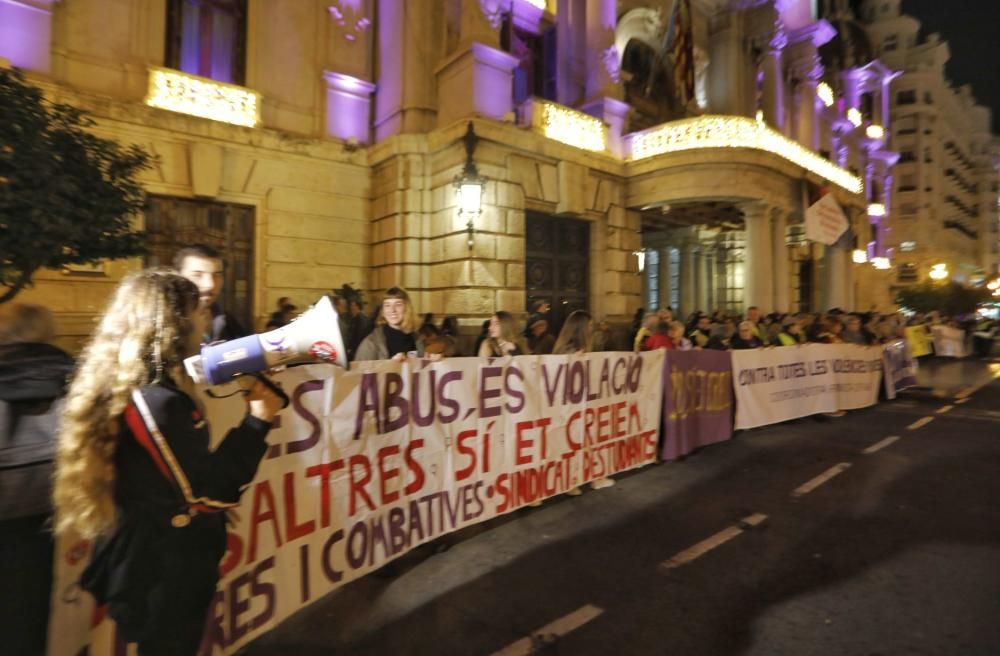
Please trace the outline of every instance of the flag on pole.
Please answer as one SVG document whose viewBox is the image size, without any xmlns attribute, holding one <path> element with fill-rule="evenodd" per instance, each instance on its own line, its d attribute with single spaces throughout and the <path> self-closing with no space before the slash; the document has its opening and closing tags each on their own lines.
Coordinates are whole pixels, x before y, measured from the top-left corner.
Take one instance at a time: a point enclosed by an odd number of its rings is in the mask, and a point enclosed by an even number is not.
<svg viewBox="0 0 1000 656">
<path fill-rule="evenodd" d="M 671 17 L 670 30 L 675 32 L 671 35 L 672 43 L 668 40 L 673 58 L 674 76 L 675 85 L 679 99 L 682 105 L 686 105 L 694 96 L 695 83 L 693 49 L 692 18 L 690 0 L 675 0 L 674 8 Z"/>
</svg>

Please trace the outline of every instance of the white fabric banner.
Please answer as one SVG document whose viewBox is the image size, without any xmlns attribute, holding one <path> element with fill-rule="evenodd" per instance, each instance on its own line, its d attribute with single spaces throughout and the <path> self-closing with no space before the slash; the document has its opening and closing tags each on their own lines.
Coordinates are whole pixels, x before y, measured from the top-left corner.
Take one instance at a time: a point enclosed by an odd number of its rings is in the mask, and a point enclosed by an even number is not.
<svg viewBox="0 0 1000 656">
<path fill-rule="evenodd" d="M 871 406 L 877 402 L 882 364 L 882 348 L 877 346 L 861 346 L 850 344 L 804 344 L 806 345 L 732 351 L 733 377 L 736 399 L 736 429 L 747 429 L 820 413 Z"/>
<path fill-rule="evenodd" d="M 931 330 L 935 356 L 944 357 L 950 357 L 961 358 L 967 356 L 965 345 L 965 332 L 960 329 L 944 325 L 933 325 Z"/>
<path fill-rule="evenodd" d="M 348 372 L 315 365 L 294 368 L 276 376 L 293 401 L 267 439 L 272 446 L 242 499 L 238 523 L 231 529 L 209 630 L 212 654 L 230 654 L 304 606 L 421 544 L 469 525 L 482 522 L 592 480 L 655 462 L 662 406 L 663 350 L 644 353 L 598 353 L 581 356 L 527 356 L 499 359 L 458 358 L 434 361 L 359 363 Z M 55 594 L 50 655 L 78 655 L 90 618 L 88 594 Z M 85 561 L 86 546 L 65 541 L 57 548 L 57 591 L 70 591 Z M 214 436 L 221 436 L 244 415 L 243 399 L 205 399 Z M 90 654 L 113 655 L 113 632 L 98 618 Z"/>
</svg>

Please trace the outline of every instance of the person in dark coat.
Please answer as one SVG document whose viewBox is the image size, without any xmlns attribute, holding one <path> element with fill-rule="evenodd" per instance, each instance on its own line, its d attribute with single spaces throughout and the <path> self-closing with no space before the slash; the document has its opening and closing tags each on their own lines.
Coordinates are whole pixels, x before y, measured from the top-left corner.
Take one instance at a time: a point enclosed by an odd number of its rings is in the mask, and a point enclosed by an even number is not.
<svg viewBox="0 0 1000 656">
<path fill-rule="evenodd" d="M 740 323 L 738 329 L 737 334 L 731 339 L 731 348 L 735 350 L 750 349 L 764 347 L 764 343 L 757 334 L 757 326 L 751 321 L 747 320 Z"/>
<path fill-rule="evenodd" d="M 0 307 L 0 581 L 0 633 L 3 637 L 3 652 L 13 654 L 43 654 L 46 650 L 54 545 L 51 533 L 51 481 L 59 418 L 66 385 L 74 366 L 73 358 L 51 343 L 56 331 L 51 312 L 39 305 L 13 303 Z"/>
<path fill-rule="evenodd" d="M 180 249 L 175 255 L 173 264 L 176 271 L 196 285 L 199 291 L 199 296 L 202 304 L 210 309 L 211 320 L 202 339 L 202 343 L 212 343 L 246 337 L 249 333 L 232 314 L 223 311 L 218 302 L 224 282 L 224 265 L 221 254 L 213 247 L 203 244 L 194 244 Z"/>
<path fill-rule="evenodd" d="M 283 401 L 259 381 L 246 395 L 248 413 L 212 451 L 205 415 L 182 364 L 185 358 L 197 353 L 210 320 L 194 283 L 168 270 L 146 270 L 123 280 L 84 354 L 69 391 L 61 429 L 54 490 L 57 533 L 97 540 L 93 557 L 81 577 L 81 586 L 105 606 L 124 640 L 137 643 L 140 656 L 193 656 L 198 650 L 219 575 L 219 563 L 226 550 L 225 510 L 236 507 L 243 487 L 250 483 L 267 448 L 265 438 Z"/>
</svg>

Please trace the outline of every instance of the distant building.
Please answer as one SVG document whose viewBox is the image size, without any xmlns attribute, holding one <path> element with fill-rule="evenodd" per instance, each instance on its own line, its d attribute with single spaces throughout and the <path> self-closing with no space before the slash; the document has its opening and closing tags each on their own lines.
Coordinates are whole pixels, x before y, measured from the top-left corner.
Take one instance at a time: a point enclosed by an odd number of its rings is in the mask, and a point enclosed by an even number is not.
<svg viewBox="0 0 1000 656">
<path fill-rule="evenodd" d="M 932 34 L 921 41 L 919 20 L 901 13 L 899 0 L 865 0 L 860 14 L 879 59 L 903 74 L 891 82 L 891 112 L 894 120 L 889 142 L 901 157 L 894 171 L 895 203 L 891 242 L 896 286 L 927 280 L 934 266 L 944 264 L 952 280 L 971 282 L 998 273 L 1000 174 L 1000 143 L 991 131 L 991 111 L 976 103 L 971 87 L 953 88 L 944 71 L 950 55 L 947 42 Z"/>
</svg>

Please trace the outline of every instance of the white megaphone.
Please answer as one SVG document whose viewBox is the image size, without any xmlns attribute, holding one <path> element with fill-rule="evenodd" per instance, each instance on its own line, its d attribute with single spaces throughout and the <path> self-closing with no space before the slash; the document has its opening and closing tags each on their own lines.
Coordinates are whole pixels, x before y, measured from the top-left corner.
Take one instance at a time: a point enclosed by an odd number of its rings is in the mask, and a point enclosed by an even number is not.
<svg viewBox="0 0 1000 656">
<path fill-rule="evenodd" d="M 321 300 L 289 324 L 274 330 L 212 345 L 203 346 L 200 354 L 185 359 L 184 366 L 191 379 L 198 384 L 219 385 L 242 375 L 255 375 L 277 366 L 314 362 L 326 362 L 347 368 L 348 364 L 346 351 L 339 326 L 338 316 L 328 297 L 324 296 Z"/>
</svg>

